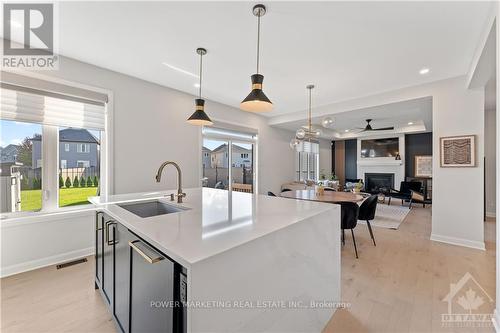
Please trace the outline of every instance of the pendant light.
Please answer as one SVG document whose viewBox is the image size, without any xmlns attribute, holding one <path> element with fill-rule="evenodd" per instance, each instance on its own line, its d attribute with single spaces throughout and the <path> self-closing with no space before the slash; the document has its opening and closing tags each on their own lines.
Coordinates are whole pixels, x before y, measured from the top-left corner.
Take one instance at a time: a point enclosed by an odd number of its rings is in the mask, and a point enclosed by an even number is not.
<svg viewBox="0 0 500 333">
<path fill-rule="evenodd" d="M 252 90 L 248 96 L 241 102 L 240 107 L 242 110 L 252 112 L 268 112 L 272 110 L 273 104 L 263 92 L 262 87 L 264 76 L 259 73 L 260 39 L 260 23 L 261 17 L 265 15 L 266 11 L 266 7 L 262 4 L 258 4 L 253 7 L 253 13 L 258 19 L 257 42 L 257 67 L 256 74 L 251 75 L 252 86 Z"/>
<path fill-rule="evenodd" d="M 204 104 L 205 102 L 201 95 L 202 89 L 202 60 L 203 56 L 207 54 L 207 50 L 203 48 L 198 48 L 196 51 L 197 54 L 200 55 L 200 60 L 199 83 L 199 95 L 197 99 L 195 99 L 195 112 L 188 118 L 187 122 L 193 125 L 202 126 L 210 126 L 214 124 L 204 110 Z"/>
<path fill-rule="evenodd" d="M 295 138 L 291 140 L 290 145 L 291 149 L 296 149 L 301 142 L 318 142 L 318 139 L 322 132 L 318 129 L 313 128 L 312 123 L 312 90 L 315 86 L 311 84 L 306 86 L 309 92 L 308 116 L 308 121 L 307 125 L 300 128 L 296 131 Z"/>
</svg>

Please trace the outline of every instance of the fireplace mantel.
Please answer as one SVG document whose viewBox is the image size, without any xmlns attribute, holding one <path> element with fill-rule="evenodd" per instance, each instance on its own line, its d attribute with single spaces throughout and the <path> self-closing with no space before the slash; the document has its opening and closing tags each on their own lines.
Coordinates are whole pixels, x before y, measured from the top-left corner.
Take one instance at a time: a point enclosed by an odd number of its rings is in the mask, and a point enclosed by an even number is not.
<svg viewBox="0 0 500 333">
<path fill-rule="evenodd" d="M 399 166 L 403 165 L 403 161 L 401 160 L 396 160 L 393 158 L 365 158 L 361 160 L 356 161 L 358 165 L 371 166 L 379 166 L 392 165 Z"/>
</svg>

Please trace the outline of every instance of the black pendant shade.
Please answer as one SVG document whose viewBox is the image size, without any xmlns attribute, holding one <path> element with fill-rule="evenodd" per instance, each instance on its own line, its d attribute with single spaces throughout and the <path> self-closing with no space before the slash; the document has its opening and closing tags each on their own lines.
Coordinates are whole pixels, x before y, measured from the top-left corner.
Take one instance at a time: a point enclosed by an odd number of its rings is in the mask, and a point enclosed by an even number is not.
<svg viewBox="0 0 500 333">
<path fill-rule="evenodd" d="M 257 31 L 257 67 L 256 74 L 251 75 L 252 85 L 252 89 L 248 96 L 241 102 L 240 107 L 242 110 L 250 112 L 268 112 L 272 110 L 273 104 L 265 94 L 262 89 L 262 85 L 264 77 L 263 75 L 259 74 L 260 42 L 260 18 L 266 14 L 266 8 L 263 4 L 258 4 L 253 7 L 252 13 L 258 18 Z"/>
<path fill-rule="evenodd" d="M 202 126 L 210 126 L 214 124 L 206 113 L 205 114 L 204 107 L 205 101 L 201 97 L 202 75 L 202 56 L 207 54 L 207 50 L 203 48 L 199 48 L 195 51 L 200 55 L 200 63 L 199 86 L 199 98 L 195 99 L 195 111 L 187 120 L 187 122 L 193 125 Z"/>
<path fill-rule="evenodd" d="M 195 99 L 196 109 L 195 107 L 195 112 L 188 118 L 187 122 L 193 125 L 204 126 L 208 126 L 213 125 L 213 123 L 209 117 L 205 112 L 204 109 L 204 105 L 205 101 L 202 99 Z"/>
<path fill-rule="evenodd" d="M 262 85 L 264 76 L 260 74 L 255 74 L 251 76 L 252 84 L 252 90 L 246 98 L 241 102 L 240 106 L 244 111 L 255 112 L 267 112 L 272 110 L 272 103 L 265 94 L 262 89 Z"/>
</svg>

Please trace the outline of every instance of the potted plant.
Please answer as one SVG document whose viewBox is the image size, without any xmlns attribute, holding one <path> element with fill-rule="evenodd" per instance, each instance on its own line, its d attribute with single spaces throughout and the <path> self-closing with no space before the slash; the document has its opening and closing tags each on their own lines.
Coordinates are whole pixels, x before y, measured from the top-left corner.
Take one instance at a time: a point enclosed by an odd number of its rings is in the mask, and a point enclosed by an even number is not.
<svg viewBox="0 0 500 333">
<path fill-rule="evenodd" d="M 354 193 L 358 193 L 362 190 L 364 185 L 362 181 L 363 180 L 359 180 L 359 182 L 354 186 L 353 191 Z"/>
</svg>

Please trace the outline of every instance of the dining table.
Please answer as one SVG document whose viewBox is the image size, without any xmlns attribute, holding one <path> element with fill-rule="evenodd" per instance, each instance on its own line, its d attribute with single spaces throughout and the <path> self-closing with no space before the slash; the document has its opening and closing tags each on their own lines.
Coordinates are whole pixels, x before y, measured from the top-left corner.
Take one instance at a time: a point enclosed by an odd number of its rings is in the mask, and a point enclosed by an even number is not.
<svg viewBox="0 0 500 333">
<path fill-rule="evenodd" d="M 294 190 L 282 192 L 279 196 L 286 198 L 304 200 L 333 203 L 350 202 L 358 202 L 363 201 L 364 197 L 362 195 L 351 192 L 325 191 L 321 195 L 314 189 L 309 190 Z"/>
</svg>

